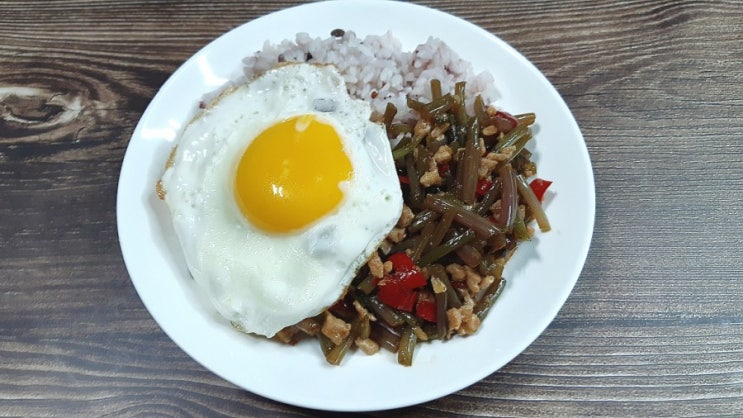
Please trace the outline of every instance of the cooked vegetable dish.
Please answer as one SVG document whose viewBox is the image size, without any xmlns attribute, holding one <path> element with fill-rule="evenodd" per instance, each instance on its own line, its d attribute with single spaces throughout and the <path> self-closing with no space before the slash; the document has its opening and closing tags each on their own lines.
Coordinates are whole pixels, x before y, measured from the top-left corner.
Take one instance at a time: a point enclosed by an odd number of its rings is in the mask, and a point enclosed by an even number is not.
<svg viewBox="0 0 743 418">
<path fill-rule="evenodd" d="M 533 220 L 543 233 L 551 228 L 540 202 L 551 182 L 536 178 L 537 168 L 526 145 L 532 138 L 531 128 L 536 118 L 533 113 L 513 115 L 485 104 L 480 96 L 475 97 L 472 110 L 466 110 L 465 82 L 457 82 L 453 92 L 443 93 L 439 80 L 431 80 L 431 102 L 408 99 L 407 105 L 418 118 L 401 123 L 394 118 L 399 109 L 390 103 L 380 116 L 394 145 L 392 152 L 405 202 L 402 215 L 396 226 L 365 266 L 361 268 L 341 299 L 323 313 L 281 330 L 273 339 L 292 344 L 309 337 L 317 338 L 326 361 L 337 366 L 349 351 L 358 349 L 370 355 L 383 348 L 395 353 L 400 364 L 410 366 L 418 343 L 474 334 L 506 286 L 503 269 L 519 243 L 530 239 L 534 232 L 530 225 Z"/>
</svg>

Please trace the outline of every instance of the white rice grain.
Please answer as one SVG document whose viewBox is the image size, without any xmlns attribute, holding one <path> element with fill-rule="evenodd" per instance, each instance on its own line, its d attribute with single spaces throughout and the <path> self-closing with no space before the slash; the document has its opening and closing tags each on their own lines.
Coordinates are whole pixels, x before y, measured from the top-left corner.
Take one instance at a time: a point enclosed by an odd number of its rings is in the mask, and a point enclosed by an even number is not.
<svg viewBox="0 0 743 418">
<path fill-rule="evenodd" d="M 346 31 L 341 37 L 315 38 L 306 33 L 298 33 L 293 40 L 285 40 L 276 44 L 266 41 L 261 50 L 243 60 L 245 77 L 252 79 L 281 62 L 303 62 L 329 64 L 334 65 L 344 77 L 350 94 L 371 103 L 373 111 L 382 114 L 389 101 L 398 108 L 397 121 L 411 120 L 413 116 L 406 103 L 408 97 L 421 101 L 430 101 L 430 80 L 439 79 L 444 93 L 453 92 L 455 83 L 461 81 L 467 81 L 465 92 L 470 109 L 476 95 L 481 94 L 485 103 L 491 103 L 496 97 L 493 77 L 488 71 L 475 74 L 470 63 L 462 59 L 440 39 L 431 37 L 412 51 L 404 51 L 400 42 L 391 32 L 380 35 L 369 35 L 361 39 L 351 31 Z"/>
</svg>

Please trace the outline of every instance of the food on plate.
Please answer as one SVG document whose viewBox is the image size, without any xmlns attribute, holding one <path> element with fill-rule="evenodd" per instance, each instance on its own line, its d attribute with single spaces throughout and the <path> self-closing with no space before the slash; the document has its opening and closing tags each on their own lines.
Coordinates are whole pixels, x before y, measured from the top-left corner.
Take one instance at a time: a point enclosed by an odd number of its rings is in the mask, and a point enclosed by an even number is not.
<svg viewBox="0 0 743 418">
<path fill-rule="evenodd" d="M 189 123 L 183 132 L 162 176 L 160 189 L 166 202 L 189 269 L 194 279 L 208 295 L 219 313 L 241 330 L 270 337 L 282 329 L 321 312 L 342 296 L 359 267 L 363 265 L 398 220 L 402 206 L 401 193 L 384 127 L 369 120 L 371 112 L 369 104 L 349 96 L 344 83 L 334 67 L 294 63 L 274 68 L 249 83 L 224 92 Z"/>
<path fill-rule="evenodd" d="M 432 37 L 411 50 L 404 49 L 400 41 L 390 32 L 379 35 L 370 35 L 359 37 L 352 31 L 336 30 L 327 38 L 312 37 L 306 33 L 298 33 L 294 40 L 285 40 L 278 43 L 265 42 L 261 50 L 244 59 L 244 72 L 248 80 L 279 63 L 292 62 L 324 63 L 334 65 L 343 76 L 350 94 L 370 103 L 375 114 L 383 114 L 388 104 L 394 105 L 398 110 L 396 117 L 397 121 L 411 121 L 416 114 L 407 107 L 407 99 L 430 100 L 430 80 L 438 78 L 443 91 L 452 91 L 456 82 L 467 81 L 464 92 L 471 110 L 475 96 L 480 95 L 487 104 L 496 99 L 497 93 L 493 76 L 487 71 L 475 72 L 469 62 L 462 59 L 442 40 Z"/>
<path fill-rule="evenodd" d="M 185 128 L 156 189 L 168 205 L 192 276 L 211 298 L 217 310 L 239 331 L 263 335 L 291 345 L 315 337 L 328 363 L 339 364 L 350 350 L 372 354 L 384 348 L 396 353 L 399 364 L 411 365 L 417 343 L 474 334 L 505 286 L 502 270 L 520 242 L 530 239 L 535 231 L 529 224 L 533 219 L 543 232 L 551 228 L 540 202 L 550 182 L 526 179 L 537 174 L 527 147 L 536 115 L 507 113 L 493 104 L 497 95 L 490 73 L 477 73 L 442 41 L 433 38 L 407 52 L 390 33 L 358 39 L 352 31 L 335 30 L 328 39 L 312 38 L 305 33 L 277 44 L 265 43 L 262 50 L 244 60 L 246 84 L 239 81 L 221 93 Z"/>
<path fill-rule="evenodd" d="M 364 267 L 360 269 L 343 298 L 322 314 L 280 331 L 276 339 L 292 344 L 312 335 L 318 338 L 327 362 L 339 365 L 347 352 L 355 347 L 369 355 L 384 348 L 396 353 L 399 364 L 411 366 L 417 343 L 475 334 L 505 286 L 503 269 L 520 242 L 531 240 L 535 230 L 527 224 L 534 220 L 542 232 L 550 231 L 550 224 L 540 203 L 549 185 L 548 181 L 536 179 L 529 183 L 526 178 L 536 175 L 536 166 L 525 146 L 532 138 L 530 127 L 536 120 L 534 113 L 513 115 L 484 104 L 478 95 L 471 114 L 465 110 L 464 83 L 457 83 L 453 92 L 442 92 L 438 80 L 431 80 L 432 100 L 425 102 L 408 99 L 408 105 L 418 116 L 413 123 L 394 123 L 396 108 L 390 105 L 383 116 L 389 137 L 399 139 L 392 152 L 405 203 L 400 219 Z"/>
</svg>

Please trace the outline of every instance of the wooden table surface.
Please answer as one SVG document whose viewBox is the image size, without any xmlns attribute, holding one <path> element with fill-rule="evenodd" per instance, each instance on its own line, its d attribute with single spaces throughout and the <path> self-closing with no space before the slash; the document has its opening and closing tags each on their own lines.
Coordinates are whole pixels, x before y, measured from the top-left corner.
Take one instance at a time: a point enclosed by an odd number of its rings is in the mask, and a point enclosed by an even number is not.
<svg viewBox="0 0 743 418">
<path fill-rule="evenodd" d="M 734 0 L 664 1 L 638 0 L 627 2 L 572 0 L 563 2 L 433 0 L 420 2 L 471 21 L 509 42 L 540 68 L 562 94 L 582 129 L 592 160 L 596 183 L 596 224 L 588 259 L 574 291 L 550 327 L 525 351 L 504 368 L 472 386 L 440 399 L 394 412 L 400 415 L 438 415 L 743 416 L 743 220 L 743 3 Z M 215 37 L 251 19 L 299 3 L 294 1 L 61 1 L 0 1 L 0 399 L 0 416 L 311 415 L 319 413 L 274 402 L 230 385 L 191 359 L 161 331 L 141 302 L 125 269 L 117 239 L 115 199 L 121 162 L 134 127 L 157 90 L 180 64 Z"/>
</svg>

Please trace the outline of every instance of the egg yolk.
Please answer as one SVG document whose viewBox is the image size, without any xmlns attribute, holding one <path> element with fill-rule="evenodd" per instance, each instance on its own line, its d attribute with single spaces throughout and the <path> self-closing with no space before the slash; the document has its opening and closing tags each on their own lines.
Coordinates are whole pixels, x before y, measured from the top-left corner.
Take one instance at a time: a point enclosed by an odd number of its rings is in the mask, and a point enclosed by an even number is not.
<svg viewBox="0 0 743 418">
<path fill-rule="evenodd" d="M 287 119 L 268 128 L 258 135 L 246 149 L 239 162 L 234 183 L 237 202 L 242 212 L 251 223 L 264 230 L 278 233 L 291 232 L 305 227 L 332 211 L 341 201 L 344 196 L 339 184 L 352 178 L 352 165 L 343 148 L 342 142 L 335 128 L 311 115 L 302 115 Z"/>
</svg>

